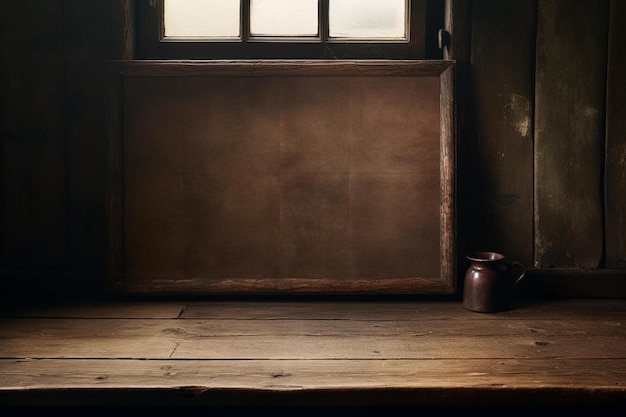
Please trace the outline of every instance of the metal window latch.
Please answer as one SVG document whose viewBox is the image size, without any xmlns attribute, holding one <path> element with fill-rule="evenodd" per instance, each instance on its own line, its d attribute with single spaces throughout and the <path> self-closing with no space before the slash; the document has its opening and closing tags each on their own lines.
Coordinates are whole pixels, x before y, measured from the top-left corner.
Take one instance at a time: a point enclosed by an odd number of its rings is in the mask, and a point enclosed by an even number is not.
<svg viewBox="0 0 626 417">
<path fill-rule="evenodd" d="M 451 43 L 451 34 L 447 31 L 444 29 L 439 29 L 438 34 L 438 45 L 439 49 L 449 48 Z"/>
</svg>

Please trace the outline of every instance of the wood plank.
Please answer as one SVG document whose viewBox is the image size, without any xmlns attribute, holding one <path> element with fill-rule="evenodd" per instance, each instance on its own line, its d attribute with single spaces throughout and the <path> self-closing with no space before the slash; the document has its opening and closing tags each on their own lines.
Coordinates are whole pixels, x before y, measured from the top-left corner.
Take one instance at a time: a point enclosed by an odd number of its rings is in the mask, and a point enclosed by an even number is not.
<svg viewBox="0 0 626 417">
<path fill-rule="evenodd" d="M 195 405 L 244 404 L 287 405 L 463 404 L 606 405 L 626 405 L 626 353 L 624 349 L 626 304 L 624 300 L 567 300 L 545 300 L 499 314 L 479 314 L 460 309 L 460 303 L 414 302 L 401 303 L 359 302 L 338 303 L 332 302 L 295 303 L 291 302 L 190 301 L 183 304 L 191 318 L 142 318 L 151 311 L 157 317 L 166 317 L 179 309 L 180 303 L 153 302 L 143 311 L 136 302 L 120 303 L 118 314 L 134 318 L 81 318 L 113 315 L 116 302 L 62 306 L 38 311 L 49 318 L 4 318 L 0 323 L 0 405 L 127 405 L 132 404 Z M 322 319 L 308 319 L 322 309 L 331 312 Z M 199 313 L 216 315 L 212 317 L 198 317 Z M 424 313 L 429 309 L 435 312 L 432 317 Z"/>
<path fill-rule="evenodd" d="M 35 270 L 64 267 L 67 261 L 67 218 L 66 195 L 67 191 L 63 118 L 63 86 L 62 1 L 35 0 L 28 2 L 3 2 L 0 8 L 0 23 L 2 82 L 0 104 L 0 136 L 2 140 L 0 146 L 0 225 L 0 264 L 5 275 L 17 270 Z"/>
<path fill-rule="evenodd" d="M 145 300 L 139 301 L 131 301 L 127 300 L 111 302 L 98 299 L 77 300 L 73 299 L 68 300 L 50 299 L 30 299 L 28 300 L 7 300 L 0 304 L 0 317 L 7 318 L 11 317 L 18 318 L 61 318 L 68 319 L 72 318 L 91 319 L 103 318 L 112 319 L 135 319 L 139 318 L 150 319 L 177 319 L 185 308 L 184 304 L 167 301 L 162 302 Z"/>
<path fill-rule="evenodd" d="M 605 91 L 606 79 L 608 12 L 608 1 L 539 0 L 537 37 L 535 134 L 535 268 L 597 268 L 601 266 L 603 251 L 603 201 L 602 170 L 604 154 Z"/>
<path fill-rule="evenodd" d="M 36 318 L 2 319 L 3 328 L 0 333 L 4 339 L 34 340 L 40 338 L 45 341 L 68 339 L 97 338 L 137 339 L 162 337 L 166 341 L 176 341 L 189 339 L 225 337 L 289 337 L 293 336 L 326 337 L 420 337 L 424 338 L 453 337 L 467 337 L 467 324 L 471 322 L 473 338 L 500 336 L 506 337 L 531 336 L 538 338 L 564 338 L 594 336 L 611 337 L 625 336 L 626 327 L 622 326 L 624 315 L 612 315 L 593 319 L 578 318 L 574 321 L 543 319 L 479 320 L 457 319 L 419 320 L 413 321 L 379 320 L 252 320 L 230 319 L 203 320 L 189 319 L 143 319 L 139 316 L 128 319 L 84 319 L 72 318 L 42 319 Z"/>
<path fill-rule="evenodd" d="M 466 220 L 467 250 L 488 250 L 504 253 L 510 260 L 518 260 L 530 266 L 533 260 L 533 116 L 534 79 L 535 0 L 475 0 L 473 11 L 471 57 L 470 89 L 473 93 L 468 99 L 469 126 L 465 134 L 467 145 L 465 176 L 468 193 Z"/>
<path fill-rule="evenodd" d="M 455 87 L 454 92 L 455 114 L 455 121 L 456 167 L 455 171 L 456 179 L 456 206 L 457 238 L 456 263 L 459 279 L 463 279 L 463 271 L 468 267 L 465 255 L 467 251 L 467 212 L 466 208 L 469 191 L 467 182 L 468 172 L 468 163 L 467 159 L 470 134 L 469 125 L 471 88 L 470 84 L 473 4 L 473 0 L 445 0 L 445 27 L 450 37 L 450 45 L 443 50 L 443 59 L 455 60 Z"/>
<path fill-rule="evenodd" d="M 94 404 L 179 404 L 183 405 L 206 404 L 296 404 L 300 405 L 377 404 L 517 404 L 529 402 L 533 404 L 623 404 L 626 392 L 626 371 L 622 360 L 555 359 L 551 360 L 504 360 L 496 359 L 422 361 L 406 360 L 374 361 L 313 360 L 301 361 L 222 361 L 52 360 L 20 361 L 1 359 L 0 364 L 0 404 L 18 405 L 49 404 Z"/>
<path fill-rule="evenodd" d="M 502 337 L 496 336 L 476 338 L 448 337 L 431 338 L 427 337 L 317 336 L 260 336 L 202 337 L 198 339 L 167 340 L 164 336 L 157 335 L 153 337 L 51 337 L 13 338 L 4 343 L 0 349 L 1 357 L 9 359 L 59 359 L 63 358 L 108 360 L 115 359 L 165 360 L 170 358 L 184 360 L 270 360 L 274 361 L 291 360 L 358 360 L 388 360 L 409 359 L 420 360 L 471 359 L 476 358 L 478 352 L 484 357 L 501 359 L 544 358 L 582 358 L 595 359 L 624 357 L 624 338 L 604 337 L 548 341 L 531 337 Z M 602 346 L 602 352 L 598 352 L 598 346 Z"/>
<path fill-rule="evenodd" d="M 491 314 L 484 314 L 469 312 L 458 302 L 434 302 L 422 301 L 392 302 L 298 301 L 284 301 L 280 302 L 256 301 L 239 302 L 235 301 L 188 302 L 181 317 L 188 319 L 223 319 L 256 320 L 262 319 L 337 320 L 355 320 L 396 321 L 407 320 L 418 321 L 451 319 L 466 320 L 487 320 L 536 319 L 567 320 L 577 318 L 601 317 L 611 316 L 622 317 L 626 312 L 626 302 L 622 300 L 580 300 L 576 299 L 540 300 L 525 299 L 514 301 L 512 310 Z"/>
<path fill-rule="evenodd" d="M 365 359 L 378 360 L 382 357 L 386 360 L 409 359 L 436 360 L 445 359 L 470 359 L 478 357 L 485 357 L 502 359 L 543 358 L 587 358 L 592 359 L 624 357 L 624 337 L 599 337 L 551 339 L 529 337 L 510 337 L 500 336 L 469 338 L 465 337 L 441 337 L 433 338 L 416 336 L 412 337 L 400 336 L 393 337 L 293 336 L 278 338 L 274 336 L 264 337 L 255 337 L 211 338 L 181 341 L 170 357 L 179 359 L 202 359 L 209 353 L 212 359 L 269 360 L 310 359 Z M 14 357 L 9 349 L 2 348 L 3 357 Z"/>
<path fill-rule="evenodd" d="M 606 202 L 605 224 L 606 254 L 606 268 L 626 268 L 626 84 L 623 76 L 626 72 L 626 58 L 623 53 L 623 47 L 626 43 L 626 29 L 624 25 L 626 18 L 626 5 L 623 1 L 611 0 L 610 7 L 609 53 L 608 60 L 606 158 L 605 176 Z"/>
<path fill-rule="evenodd" d="M 459 234 L 457 190 L 458 186 L 456 169 L 458 165 L 458 153 L 456 121 L 455 80 L 455 67 L 450 66 L 442 74 L 440 80 L 440 121 L 440 141 L 441 145 L 440 156 L 440 231 L 440 275 L 453 277 L 448 283 L 449 287 L 447 292 L 454 295 L 460 294 L 458 281 L 459 275 Z"/>
<path fill-rule="evenodd" d="M 431 60 L 420 61 L 410 60 L 394 60 L 391 66 L 389 60 L 373 60 L 341 60 L 333 61 L 317 60 L 271 60 L 261 61 L 249 60 L 239 61 L 217 60 L 206 61 L 200 60 L 185 61 L 177 60 L 152 60 L 116 61 L 112 63 L 112 69 L 124 77 L 138 77 L 142 76 L 155 77 L 233 76 L 253 76 L 257 77 L 268 76 L 375 76 L 438 76 L 447 68 L 452 65 L 453 61 Z"/>
<path fill-rule="evenodd" d="M 88 320 L 74 319 L 18 319 L 14 321 L 4 319 L 0 321 L 7 326 L 2 332 L 6 337 L 0 350 L 12 357 L 23 354 L 25 358 L 39 358 L 46 357 L 48 352 L 56 352 L 53 356 L 59 358 L 133 358 L 144 359 L 169 357 L 176 348 L 177 342 L 166 333 L 162 335 L 163 325 L 159 320 L 122 320 L 92 319 Z M 17 324 L 19 326 L 11 332 L 9 323 Z"/>
<path fill-rule="evenodd" d="M 467 335 L 467 320 L 434 320 L 422 322 L 399 322 L 396 326 L 389 322 L 349 321 L 241 321 L 131 319 L 36 319 L 2 320 L 0 336 L 5 340 L 0 347 L 0 358 L 73 358 L 210 359 L 264 359 L 268 360 L 305 359 L 432 359 L 489 357 L 494 358 L 562 358 L 618 358 L 626 355 L 623 348 L 626 332 L 618 317 L 607 317 L 601 320 L 581 321 L 565 325 L 545 320 L 520 321 L 514 324 L 506 321 L 479 321 L 472 323 L 472 335 Z"/>
<path fill-rule="evenodd" d="M 33 298 L 25 300 L 13 299 L 0 303 L 0 317 L 8 318 L 99 319 L 149 319 L 228 320 L 263 321 L 282 320 L 312 320 L 394 322 L 406 321 L 421 322 L 435 320 L 485 321 L 485 322 L 519 320 L 549 320 L 594 319 L 614 318 L 619 321 L 626 314 L 626 301 L 621 299 L 529 299 L 515 300 L 511 310 L 490 314 L 482 314 L 464 310 L 460 302 L 454 301 L 325 301 L 305 300 L 275 301 L 266 300 L 258 301 L 243 300 L 179 301 L 138 300 L 116 299 L 107 301 L 98 299 L 88 300 L 66 300 Z"/>
<path fill-rule="evenodd" d="M 35 388 L 39 387 L 60 388 L 171 387 L 193 386 L 221 388 L 278 389 L 278 382 L 286 389 L 313 388 L 436 387 L 473 387 L 498 386 L 510 389 L 559 387 L 564 385 L 583 388 L 590 386 L 623 391 L 626 374 L 622 360 L 606 359 L 591 361 L 583 359 L 525 360 L 511 360 L 489 359 L 428 361 L 404 360 L 375 361 L 367 360 L 319 360 L 270 362 L 266 361 L 249 361 L 241 371 L 238 361 L 167 360 L 161 361 L 115 360 L 105 362 L 96 360 L 28 360 L 20 361 L 1 359 L 0 363 L 4 372 L 0 376 L 0 386 L 6 388 Z M 45 369 L 47 373 L 43 375 L 38 372 Z M 322 375 L 318 369 L 326 370 Z"/>
<path fill-rule="evenodd" d="M 116 296 L 154 296 L 158 297 L 213 296 L 223 297 L 240 296 L 264 297 L 279 298 L 286 295 L 307 296 L 345 295 L 349 296 L 422 295 L 450 295 L 455 289 L 452 284 L 454 277 L 444 280 L 434 279 L 430 277 L 402 278 L 337 279 L 307 278 L 252 278 L 236 277 L 228 279 L 211 278 L 165 279 L 146 277 L 141 278 L 134 277 L 116 282 L 113 292 Z M 454 266 L 442 268 L 442 271 L 451 271 Z"/>
</svg>

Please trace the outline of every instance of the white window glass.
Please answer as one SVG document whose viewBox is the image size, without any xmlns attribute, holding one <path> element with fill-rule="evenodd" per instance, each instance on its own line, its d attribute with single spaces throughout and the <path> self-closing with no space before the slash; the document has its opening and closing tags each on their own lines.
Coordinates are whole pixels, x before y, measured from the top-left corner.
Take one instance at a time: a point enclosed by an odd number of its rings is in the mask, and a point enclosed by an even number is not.
<svg viewBox="0 0 626 417">
<path fill-rule="evenodd" d="M 165 37 L 192 38 L 240 38 L 240 21 L 241 11 L 240 0 L 164 0 L 164 27 Z"/>
<path fill-rule="evenodd" d="M 329 0 L 329 38 L 338 38 L 377 39 L 406 39 L 406 25 L 408 8 L 406 0 Z"/>
<path fill-rule="evenodd" d="M 252 36 L 314 36 L 318 35 L 318 0 L 251 0 L 250 9 L 250 32 Z"/>
</svg>

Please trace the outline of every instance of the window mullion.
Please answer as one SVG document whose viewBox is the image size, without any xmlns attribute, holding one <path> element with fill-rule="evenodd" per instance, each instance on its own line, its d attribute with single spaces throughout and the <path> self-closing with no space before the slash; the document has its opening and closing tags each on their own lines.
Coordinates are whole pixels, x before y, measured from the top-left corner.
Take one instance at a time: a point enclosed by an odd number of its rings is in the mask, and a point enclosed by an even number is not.
<svg viewBox="0 0 626 417">
<path fill-rule="evenodd" d="M 320 38 L 321 42 L 325 44 L 328 40 L 329 26 L 329 0 L 319 0 L 319 24 Z"/>
<path fill-rule="evenodd" d="M 244 44 L 248 43 L 250 35 L 250 6 L 251 0 L 241 0 L 241 40 Z"/>
</svg>

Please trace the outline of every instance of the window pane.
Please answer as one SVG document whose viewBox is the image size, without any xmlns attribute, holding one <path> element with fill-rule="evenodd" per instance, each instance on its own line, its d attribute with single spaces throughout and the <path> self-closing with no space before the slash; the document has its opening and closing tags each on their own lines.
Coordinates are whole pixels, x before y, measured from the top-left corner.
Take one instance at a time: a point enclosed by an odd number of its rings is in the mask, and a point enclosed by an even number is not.
<svg viewBox="0 0 626 417">
<path fill-rule="evenodd" d="M 318 0 L 252 0 L 250 7 L 250 31 L 252 36 L 318 36 Z"/>
<path fill-rule="evenodd" d="M 164 19 L 165 37 L 202 38 L 235 38 L 240 37 L 240 0 L 164 0 Z"/>
<path fill-rule="evenodd" d="M 334 38 L 401 39 L 406 39 L 407 0 L 329 0 L 329 37 Z"/>
</svg>

